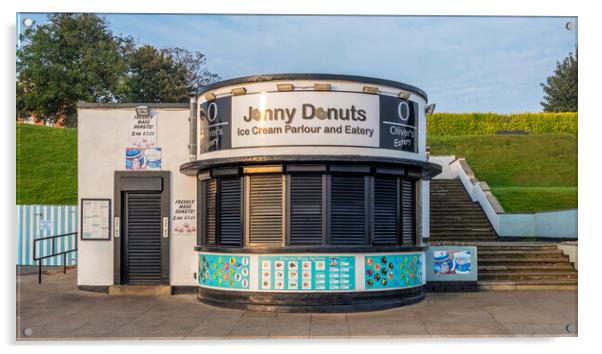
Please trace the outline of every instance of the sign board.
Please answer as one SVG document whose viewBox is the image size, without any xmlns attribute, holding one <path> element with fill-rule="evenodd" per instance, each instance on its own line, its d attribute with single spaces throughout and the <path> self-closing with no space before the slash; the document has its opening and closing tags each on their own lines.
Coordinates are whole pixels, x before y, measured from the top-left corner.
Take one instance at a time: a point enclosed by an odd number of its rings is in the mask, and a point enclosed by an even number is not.
<svg viewBox="0 0 602 354">
<path fill-rule="evenodd" d="M 40 220 L 40 224 L 39 227 L 40 231 L 50 231 L 52 227 L 52 225 L 51 220 Z"/>
<path fill-rule="evenodd" d="M 111 199 L 81 199 L 81 240 L 110 240 L 111 232 L 111 227 L 110 223 L 111 217 Z"/>
<path fill-rule="evenodd" d="M 473 246 L 429 246 L 427 252 L 427 281 L 477 281 L 478 277 L 477 248 Z"/>
<path fill-rule="evenodd" d="M 157 144 L 157 122 L 156 113 L 145 107 L 143 108 L 145 109 L 137 108 L 137 114 L 131 118 L 128 144 L 130 147 L 141 148 L 146 148 L 155 147 Z"/>
<path fill-rule="evenodd" d="M 187 235 L 196 235 L 196 199 L 176 199 L 173 204 L 172 211 L 172 231 L 174 234 Z"/>
<path fill-rule="evenodd" d="M 235 148 L 241 148 L 275 146 L 335 146 L 361 147 L 394 150 L 417 153 L 417 142 L 418 104 L 413 101 L 390 96 L 348 92 L 332 92 L 298 91 L 296 92 L 268 92 L 238 96 L 223 97 L 200 104 L 201 119 L 201 151 L 206 152 Z"/>
<path fill-rule="evenodd" d="M 302 290 L 309 291 L 314 290 L 318 291 L 339 290 L 351 290 L 355 289 L 355 258 L 352 256 L 260 256 L 258 262 L 260 267 L 258 276 L 259 290 L 274 290 L 293 291 Z"/>
<path fill-rule="evenodd" d="M 161 169 L 162 152 L 160 147 L 144 148 L 133 148 L 129 147 L 131 148 L 126 148 L 126 153 L 125 166 L 127 171 L 156 171 Z"/>
</svg>

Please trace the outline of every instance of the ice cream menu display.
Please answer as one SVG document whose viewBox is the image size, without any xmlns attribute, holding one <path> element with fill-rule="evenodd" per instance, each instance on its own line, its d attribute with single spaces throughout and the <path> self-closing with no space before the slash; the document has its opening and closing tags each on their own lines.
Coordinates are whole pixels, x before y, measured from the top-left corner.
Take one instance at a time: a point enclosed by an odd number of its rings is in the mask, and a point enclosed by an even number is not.
<svg viewBox="0 0 602 354">
<path fill-rule="evenodd" d="M 106 240 L 110 239 L 110 200 L 106 199 L 81 199 L 81 238 L 84 240 Z"/>
<path fill-rule="evenodd" d="M 352 256 L 259 256 L 259 284 L 258 288 L 261 290 L 304 291 L 324 291 L 355 290 L 355 258 Z"/>
<path fill-rule="evenodd" d="M 364 257 L 365 263 L 365 289 L 382 289 L 411 287 L 423 284 L 423 254 L 387 254 L 385 255 L 372 255 Z"/>
<path fill-rule="evenodd" d="M 199 257 L 199 267 L 198 271 L 199 277 L 199 284 L 202 285 L 222 288 L 241 289 L 249 289 L 250 257 L 248 256 L 223 255 L 215 254 L 201 254 Z"/>
</svg>

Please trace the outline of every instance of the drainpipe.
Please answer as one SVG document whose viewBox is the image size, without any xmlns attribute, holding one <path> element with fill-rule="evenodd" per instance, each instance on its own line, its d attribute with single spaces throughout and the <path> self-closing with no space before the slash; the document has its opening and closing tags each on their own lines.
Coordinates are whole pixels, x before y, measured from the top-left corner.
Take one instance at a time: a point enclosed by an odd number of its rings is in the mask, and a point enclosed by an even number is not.
<svg viewBox="0 0 602 354">
<path fill-rule="evenodd" d="M 189 128 L 189 157 L 190 161 L 195 161 L 197 158 L 197 112 L 196 95 L 191 93 L 190 98 L 190 105 Z"/>
</svg>

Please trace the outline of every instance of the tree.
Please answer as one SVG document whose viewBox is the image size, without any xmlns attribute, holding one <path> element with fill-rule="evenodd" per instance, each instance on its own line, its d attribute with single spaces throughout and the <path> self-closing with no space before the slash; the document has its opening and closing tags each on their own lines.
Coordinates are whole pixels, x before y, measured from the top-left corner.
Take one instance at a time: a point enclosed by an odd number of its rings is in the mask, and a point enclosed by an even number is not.
<svg viewBox="0 0 602 354">
<path fill-rule="evenodd" d="M 126 102 L 187 102 L 189 93 L 200 87 L 205 86 L 218 80 L 220 76 L 210 73 L 205 66 L 205 56 L 198 51 L 192 52 L 182 48 L 169 48 L 157 49 L 149 45 L 144 45 L 131 52 L 127 59 L 129 67 L 127 80 L 124 86 L 124 91 L 121 99 Z"/>
<path fill-rule="evenodd" d="M 556 68 L 553 75 L 547 78 L 546 84 L 541 83 L 545 94 L 544 99 L 541 103 L 545 112 L 577 112 L 578 108 L 578 67 L 577 56 L 570 53 L 561 63 L 557 62 Z"/>
<path fill-rule="evenodd" d="M 91 14 L 78 14 L 62 13 L 49 15 L 49 22 L 43 25 L 29 28 L 20 36 L 20 40 L 26 44 L 17 51 L 17 113 L 22 118 L 28 115 L 33 115 L 46 121 L 55 122 L 62 120 L 69 126 L 75 126 L 76 105 L 78 101 L 93 102 L 114 102 L 122 84 L 127 68 L 124 54 L 133 48 L 132 39 L 114 36 L 108 28 L 104 18 Z"/>
</svg>

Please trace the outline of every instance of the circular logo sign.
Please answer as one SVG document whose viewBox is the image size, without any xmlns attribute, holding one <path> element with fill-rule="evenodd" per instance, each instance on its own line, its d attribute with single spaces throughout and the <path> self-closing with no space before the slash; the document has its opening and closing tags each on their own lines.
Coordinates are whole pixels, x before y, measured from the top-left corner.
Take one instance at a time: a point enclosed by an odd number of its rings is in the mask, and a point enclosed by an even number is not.
<svg viewBox="0 0 602 354">
<path fill-rule="evenodd" d="M 409 118 L 410 114 L 409 105 L 404 101 L 403 101 L 398 104 L 397 110 L 398 116 L 401 121 L 407 122 Z"/>
<path fill-rule="evenodd" d="M 207 111 L 207 117 L 209 121 L 209 122 L 213 122 L 216 120 L 218 113 L 218 108 L 216 103 L 215 102 L 211 102 L 208 106 Z"/>
</svg>

